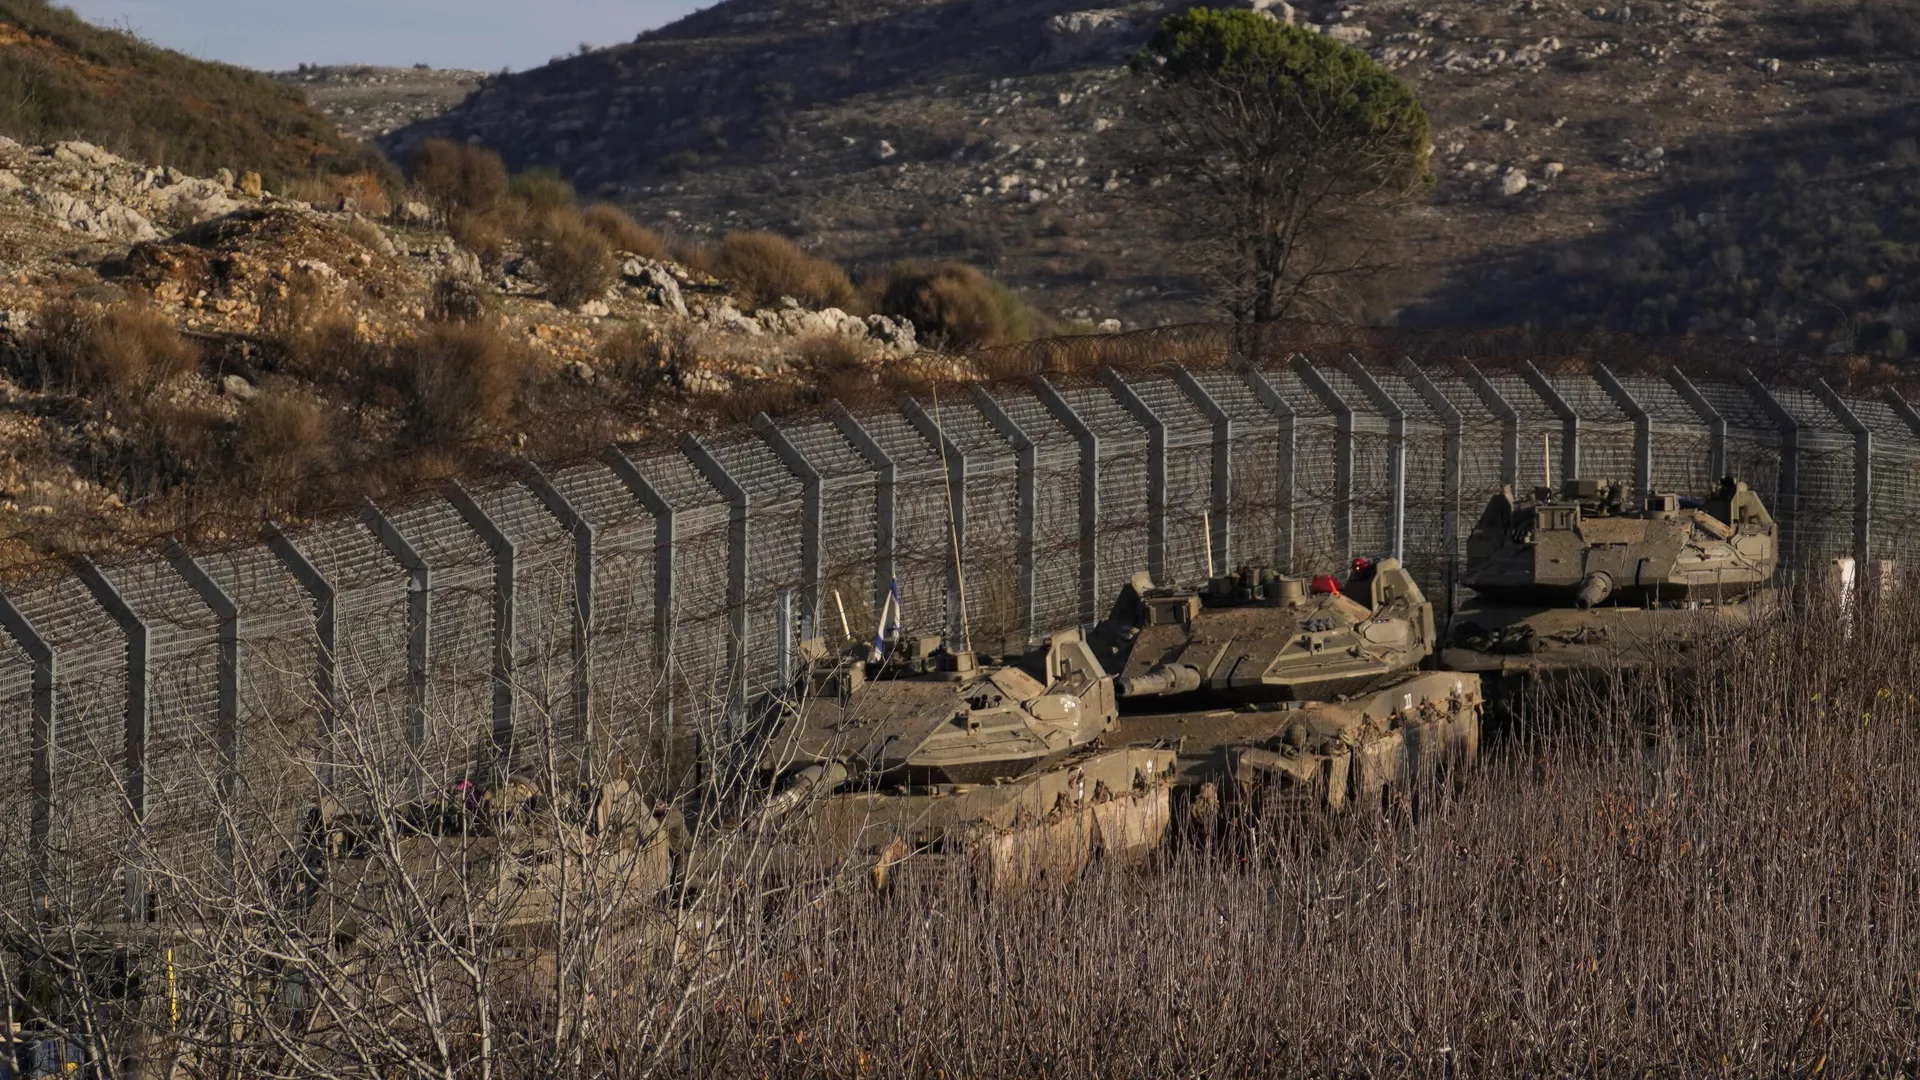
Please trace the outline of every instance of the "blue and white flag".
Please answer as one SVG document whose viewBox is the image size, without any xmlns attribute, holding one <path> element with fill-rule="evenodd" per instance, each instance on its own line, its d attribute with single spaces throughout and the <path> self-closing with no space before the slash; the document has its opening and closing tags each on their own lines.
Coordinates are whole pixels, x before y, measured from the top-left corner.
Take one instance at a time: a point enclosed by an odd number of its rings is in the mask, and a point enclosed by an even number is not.
<svg viewBox="0 0 1920 1080">
<path fill-rule="evenodd" d="M 888 651 L 889 642 L 898 638 L 902 629 L 900 594 L 897 579 L 890 582 L 888 595 L 883 601 L 871 653 L 871 660 L 877 663 L 883 661 Z"/>
</svg>

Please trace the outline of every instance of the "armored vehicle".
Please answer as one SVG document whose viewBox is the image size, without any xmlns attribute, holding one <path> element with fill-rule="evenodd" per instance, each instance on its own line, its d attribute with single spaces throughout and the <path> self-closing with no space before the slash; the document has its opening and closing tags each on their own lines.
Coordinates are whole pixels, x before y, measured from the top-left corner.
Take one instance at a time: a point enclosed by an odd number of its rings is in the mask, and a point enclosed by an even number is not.
<svg viewBox="0 0 1920 1080">
<path fill-rule="evenodd" d="M 1480 677 L 1471 673 L 1417 672 L 1387 688 L 1333 702 L 1269 702 L 1215 710 L 1179 711 L 1124 717 L 1115 737 L 1140 743 L 1172 745 L 1178 753 L 1176 784 L 1196 794 L 1196 811 L 1226 795 L 1271 802 L 1275 797 L 1298 811 L 1333 812 L 1379 805 L 1384 791 L 1398 790 L 1471 764 L 1478 756 L 1482 702 Z"/>
<path fill-rule="evenodd" d="M 937 637 L 916 637 L 877 661 L 855 655 L 833 660 L 817 642 L 806 647 L 807 670 L 792 701 L 782 707 L 760 760 L 774 787 L 762 817 L 794 831 L 790 838 L 828 866 L 849 859 L 871 859 L 878 874 L 910 855 L 960 855 L 983 862 L 993 879 L 1005 881 L 1076 870 L 1094 855 L 1132 853 L 1155 845 L 1166 828 L 1166 782 L 1174 755 L 1163 750 L 1105 749 L 1097 744 L 1117 718 L 1112 680 L 1081 632 L 1070 630 L 1012 662 L 988 664 L 970 650 L 950 648 Z"/>
<path fill-rule="evenodd" d="M 1518 500 L 1509 488 L 1492 499 L 1468 539 L 1468 562 L 1462 582 L 1474 595 L 1451 619 L 1441 665 L 1457 671 L 1502 672 L 1637 666 L 1693 644 L 1704 630 L 1748 619 L 1773 576 L 1777 560 L 1777 526 L 1760 499 L 1745 483 L 1729 477 L 1704 501 L 1667 493 L 1651 495 L 1642 506 L 1629 506 L 1622 485 L 1601 480 L 1573 480 L 1558 494 L 1545 486 Z"/>
<path fill-rule="evenodd" d="M 1117 684 L 1122 699 L 1167 698 L 1243 702 L 1330 700 L 1380 687 L 1425 661 L 1436 643 L 1432 605 L 1398 560 L 1356 558 L 1344 588 L 1331 577 L 1292 577 L 1252 567 L 1210 581 L 1204 589 L 1157 588 L 1142 574 L 1124 592 L 1099 635 L 1124 663 Z"/>
</svg>

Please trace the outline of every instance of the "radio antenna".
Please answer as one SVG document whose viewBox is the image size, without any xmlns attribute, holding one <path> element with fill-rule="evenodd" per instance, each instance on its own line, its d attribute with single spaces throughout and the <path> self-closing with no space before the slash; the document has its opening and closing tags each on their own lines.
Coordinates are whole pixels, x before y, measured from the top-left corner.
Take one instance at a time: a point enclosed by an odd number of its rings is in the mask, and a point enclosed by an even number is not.
<svg viewBox="0 0 1920 1080">
<path fill-rule="evenodd" d="M 972 651 L 962 557 L 953 490 L 936 383 L 931 389 L 934 419 L 944 485 L 952 555 L 963 647 L 970 655 Z"/>
</svg>

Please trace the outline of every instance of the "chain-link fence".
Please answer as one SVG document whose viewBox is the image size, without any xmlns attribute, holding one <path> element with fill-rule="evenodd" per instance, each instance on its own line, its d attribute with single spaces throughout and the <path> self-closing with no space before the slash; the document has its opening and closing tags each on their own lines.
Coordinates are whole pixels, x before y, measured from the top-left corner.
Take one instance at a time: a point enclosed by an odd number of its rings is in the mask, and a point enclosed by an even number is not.
<svg viewBox="0 0 1920 1080">
<path fill-rule="evenodd" d="M 837 646 L 868 640 L 896 590 L 905 631 L 968 635 L 977 649 L 1003 652 L 1101 616 L 1132 573 L 1186 583 L 1248 563 L 1301 573 L 1337 571 L 1352 555 L 1400 555 L 1439 604 L 1449 603 L 1470 525 L 1497 490 L 1577 474 L 1700 494 L 1727 472 L 1750 482 L 1779 517 L 1786 565 L 1911 559 L 1920 543 L 1920 416 L 1893 392 L 1841 395 L 1817 380 L 1603 361 L 1414 360 L 1342 347 L 1299 354 L 1253 348 L 1224 328 L 1187 328 L 1099 346 L 1059 342 L 997 363 L 1046 367 L 1050 374 L 902 401 L 898 408 L 792 417 L 506 479 L 299 529 L 268 529 L 259 545 L 79 565 L 73 574 L 15 584 L 0 606 L 0 843 L 34 849 L 36 873 L 84 883 L 103 906 L 153 903 L 151 882 L 105 880 L 132 836 L 177 867 L 181 848 L 216 854 L 255 814 L 284 813 L 298 762 L 324 761 L 346 741 L 392 766 L 393 781 L 427 791 L 484 768 L 579 767 L 587 755 L 624 755 L 672 790 L 702 769 L 703 732 L 736 734 L 793 675 L 797 641 L 817 634 Z M 1091 370 L 1081 361 L 1125 346 L 1137 362 Z"/>
</svg>

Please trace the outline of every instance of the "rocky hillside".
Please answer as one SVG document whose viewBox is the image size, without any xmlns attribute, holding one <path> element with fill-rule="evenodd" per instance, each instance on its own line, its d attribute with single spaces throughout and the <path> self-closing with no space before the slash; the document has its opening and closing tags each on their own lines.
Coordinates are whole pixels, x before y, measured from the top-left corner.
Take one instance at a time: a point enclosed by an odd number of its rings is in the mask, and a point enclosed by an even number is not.
<svg viewBox="0 0 1920 1080">
<path fill-rule="evenodd" d="M 260 74 L 228 65 L 205 62 L 153 46 L 129 34 L 95 26 L 44 0 L 0 0 L 0 134 L 31 143 L 80 138 L 140 159 L 202 175 L 225 169 L 258 172 L 273 183 L 314 174 L 348 175 L 383 168 L 378 155 L 342 133 L 298 93 Z"/>
<path fill-rule="evenodd" d="M 944 359 L 919 356 L 912 325 L 786 303 L 745 311 L 722 281 L 675 264 L 615 251 L 604 290 L 564 308 L 552 303 L 538 241 L 512 236 L 489 266 L 453 242 L 422 203 L 342 208 L 278 195 L 255 174 L 198 177 L 125 159 L 78 141 L 31 147 L 0 138 L 0 570 L 67 550 L 113 548 L 180 531 L 205 539 L 250 533 L 263 513 L 286 517 L 330 512 L 370 494 L 384 498 L 526 457 L 557 458 L 830 396 L 890 395 L 924 370 L 944 371 Z"/>
<path fill-rule="evenodd" d="M 298 70 L 272 73 L 273 79 L 295 90 L 352 137 L 373 141 L 407 126 L 443 114 L 459 104 L 490 77 L 485 72 L 435 68 L 425 65 L 403 68 L 358 65 L 348 66 L 303 65 Z"/>
<path fill-rule="evenodd" d="M 1440 183 L 1432 205 L 1413 225 L 1417 260 L 1431 289 L 1400 316 L 1424 324 L 1527 321 L 1670 332 L 1712 330 L 1804 347 L 1895 340 L 1913 300 L 1899 291 L 1920 250 L 1906 162 L 1913 158 L 1910 103 L 1920 84 L 1920 8 L 1902 0 L 1305 0 L 1257 3 L 1368 50 L 1411 81 L 1433 114 Z M 487 82 L 456 108 L 386 137 L 393 154 L 434 133 L 483 140 L 519 166 L 548 165 L 651 222 L 693 234 L 765 226 L 855 265 L 915 257 L 963 258 L 992 269 L 1051 311 L 1142 325 L 1197 316 L 1202 300 L 1168 263 L 1164 229 L 1179 225 L 1150 177 L 1114 165 L 1138 87 L 1119 65 L 1164 11 L 1163 4 L 1056 0 L 729 0 L 629 43 Z M 1790 181 L 1791 206 L 1766 193 Z"/>
</svg>

